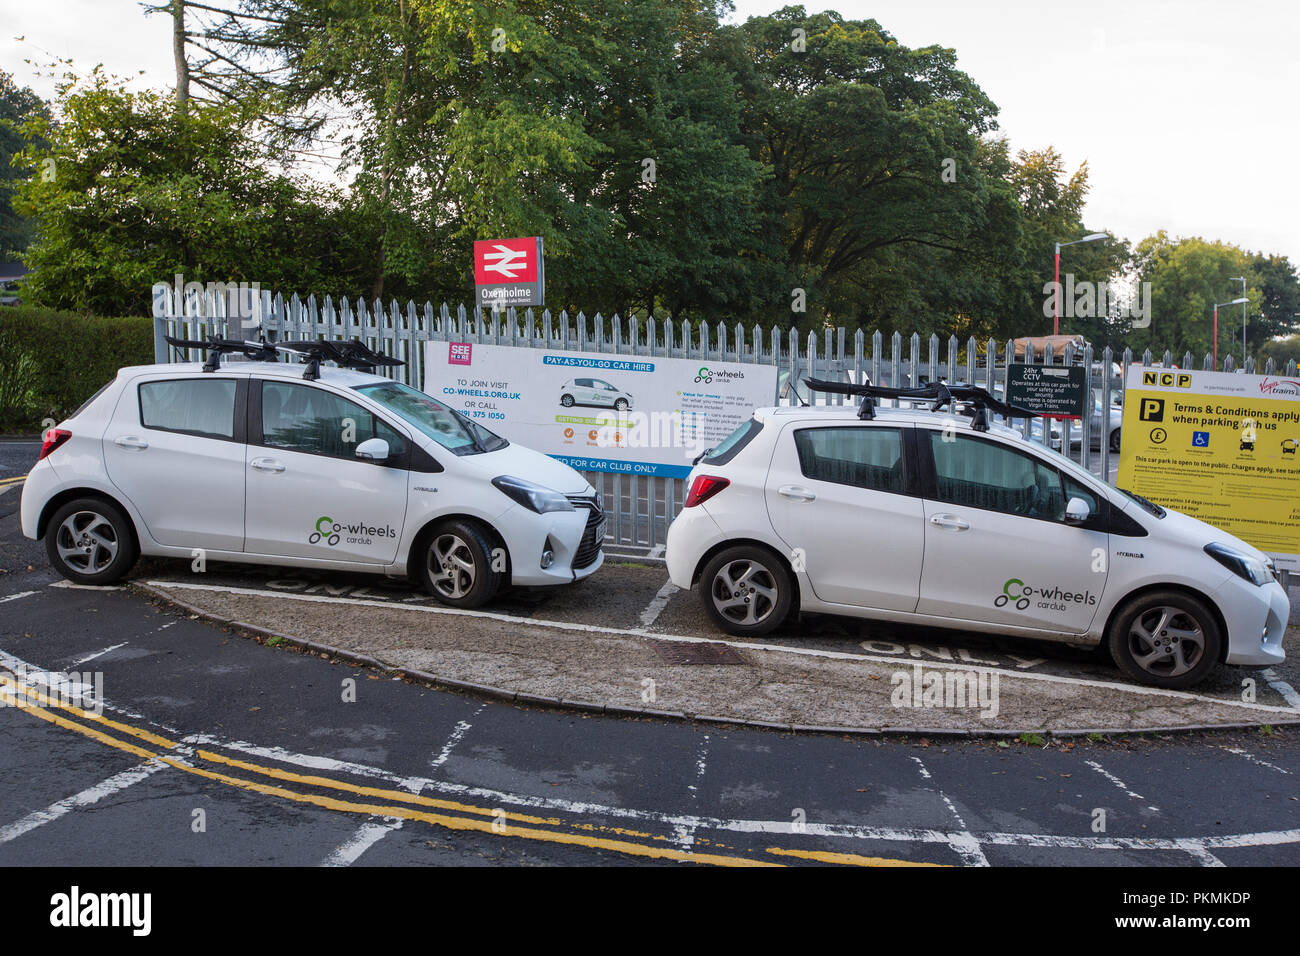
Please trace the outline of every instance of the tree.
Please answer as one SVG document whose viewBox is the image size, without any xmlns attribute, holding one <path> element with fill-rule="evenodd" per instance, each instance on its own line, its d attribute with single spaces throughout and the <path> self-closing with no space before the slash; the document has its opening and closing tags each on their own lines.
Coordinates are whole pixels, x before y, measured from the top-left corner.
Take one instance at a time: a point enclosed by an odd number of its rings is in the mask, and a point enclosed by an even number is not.
<svg viewBox="0 0 1300 956">
<path fill-rule="evenodd" d="M 1171 239 L 1164 230 L 1139 242 L 1134 252 L 1134 267 L 1140 279 L 1151 284 L 1152 319 L 1151 328 L 1135 335 L 1137 345 L 1157 351 L 1170 350 L 1180 356 L 1189 349 L 1197 358 L 1214 351 L 1212 332 L 1213 304 L 1230 301 L 1243 295 L 1240 282 L 1233 277 L 1247 277 L 1248 320 L 1247 343 L 1258 347 L 1266 338 L 1297 329 L 1295 313 L 1300 311 L 1300 280 L 1287 258 L 1252 253 L 1222 241 L 1208 241 L 1199 237 Z M 1220 309 L 1218 352 L 1221 358 L 1232 351 L 1240 352 L 1239 305 Z"/>
<path fill-rule="evenodd" d="M 434 256 L 439 287 L 462 295 L 470 283 L 468 249 L 473 238 L 541 234 L 546 241 L 552 302 L 606 310 L 660 304 L 672 311 L 749 307 L 745 264 L 737 261 L 757 232 L 750 211 L 761 170 L 740 145 L 732 78 L 705 55 L 717 27 L 717 5 L 711 0 L 516 0 L 502 4 L 466 0 L 253 0 L 242 9 L 259 17 L 256 28 L 214 35 L 245 74 L 229 90 L 270 107 L 278 120 L 342 109 L 350 131 L 343 143 L 358 206 L 383 237 L 374 265 L 372 293 L 412 282 Z M 251 79 L 253 55 L 272 65 L 261 79 Z"/>
<path fill-rule="evenodd" d="M 8 260 L 19 257 L 30 243 L 36 223 L 13 208 L 12 201 L 17 186 L 31 171 L 26 172 L 14 162 L 24 148 L 21 126 L 31 118 L 38 118 L 48 124 L 50 120 L 49 106 L 28 87 L 18 88 L 10 74 L 0 69 L 0 260 Z"/>
<path fill-rule="evenodd" d="M 329 190 L 266 171 L 273 158 L 266 146 L 244 136 L 237 123 L 221 110 L 193 102 L 184 113 L 164 94 L 127 92 L 97 69 L 86 82 L 70 77 L 59 86 L 57 125 L 37 114 L 22 126 L 27 145 L 20 159 L 27 170 L 51 170 L 51 175 L 30 176 L 20 187 L 16 204 L 20 212 L 38 218 L 41 228 L 25 259 L 33 271 L 24 296 L 35 303 L 105 315 L 148 314 L 152 284 L 182 273 L 187 281 L 255 282 L 266 288 L 333 291 L 355 282 L 368 257 L 365 234 L 345 227 L 347 205 Z"/>
</svg>

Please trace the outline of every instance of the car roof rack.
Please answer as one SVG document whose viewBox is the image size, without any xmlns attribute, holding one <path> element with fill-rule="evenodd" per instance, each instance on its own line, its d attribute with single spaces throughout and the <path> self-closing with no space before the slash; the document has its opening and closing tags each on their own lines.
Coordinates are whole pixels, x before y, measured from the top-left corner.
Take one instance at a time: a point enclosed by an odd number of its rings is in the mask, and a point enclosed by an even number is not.
<svg viewBox="0 0 1300 956">
<path fill-rule="evenodd" d="M 347 341 L 335 341 L 323 339 L 312 341 L 292 341 L 279 343 L 274 348 L 301 356 L 307 365 L 303 378 L 309 380 L 320 378 L 320 361 L 334 361 L 339 367 L 369 372 L 373 372 L 377 366 L 394 367 L 407 364 L 402 360 L 375 352 L 358 339 L 354 338 Z"/>
<path fill-rule="evenodd" d="M 972 430 L 989 431 L 987 412 L 993 412 L 1008 418 L 1036 418 L 1039 413 L 1003 402 L 984 389 L 973 385 L 936 382 L 917 387 L 894 388 L 863 383 L 845 383 L 806 378 L 804 382 L 810 390 L 863 398 L 857 416 L 863 420 L 874 420 L 875 400 L 880 399 L 906 400 L 916 402 L 934 402 L 930 410 L 936 412 L 949 405 L 956 413 L 972 417 Z"/>
<path fill-rule="evenodd" d="M 203 372 L 214 372 L 218 369 L 222 355 L 230 354 L 242 354 L 252 360 L 277 362 L 278 358 L 275 346 L 265 340 L 252 341 L 229 339 L 209 335 L 206 340 L 190 340 L 164 335 L 165 341 L 178 348 L 203 350 L 207 352 L 207 357 L 203 368 Z"/>
</svg>

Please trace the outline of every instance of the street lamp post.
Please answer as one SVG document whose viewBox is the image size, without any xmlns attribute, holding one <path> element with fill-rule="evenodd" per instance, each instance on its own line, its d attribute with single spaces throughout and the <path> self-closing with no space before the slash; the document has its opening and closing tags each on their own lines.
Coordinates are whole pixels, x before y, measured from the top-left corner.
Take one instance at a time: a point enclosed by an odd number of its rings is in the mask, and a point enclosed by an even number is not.
<svg viewBox="0 0 1300 956">
<path fill-rule="evenodd" d="M 1243 304 L 1248 301 L 1244 296 L 1224 303 L 1217 303 L 1214 305 L 1213 320 L 1213 359 L 1216 372 L 1219 368 L 1217 355 L 1218 335 L 1218 317 L 1217 313 L 1220 306 L 1227 305 Z"/>
<path fill-rule="evenodd" d="M 1054 270 L 1054 335 L 1059 335 L 1060 294 L 1060 253 L 1062 248 L 1066 246 L 1109 238 L 1107 233 L 1094 233 L 1079 239 L 1063 243 L 1059 242 L 1055 243 Z"/>
<path fill-rule="evenodd" d="M 1242 363 L 1244 368 L 1246 361 L 1246 306 L 1245 302 L 1246 288 L 1246 281 L 1245 277 L 1230 277 L 1230 281 L 1240 281 L 1242 285 L 1242 294 L 1243 298 L 1242 307 L 1242 312 L 1243 320 L 1242 324 L 1243 338 L 1242 342 L 1243 352 L 1243 356 Z"/>
</svg>

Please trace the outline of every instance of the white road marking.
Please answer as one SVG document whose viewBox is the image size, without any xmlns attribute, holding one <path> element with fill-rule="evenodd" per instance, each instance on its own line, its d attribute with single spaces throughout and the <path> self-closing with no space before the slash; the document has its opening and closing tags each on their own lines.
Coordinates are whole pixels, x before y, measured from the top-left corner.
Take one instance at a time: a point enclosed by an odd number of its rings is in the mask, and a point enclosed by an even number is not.
<svg viewBox="0 0 1300 956">
<path fill-rule="evenodd" d="M 695 781 L 687 786 L 692 804 L 696 801 L 698 794 L 698 784 L 702 781 L 706 771 L 708 750 L 710 734 L 703 734 L 701 742 L 697 750 Z M 679 826 L 675 828 L 674 836 L 678 844 L 688 851 L 693 850 L 695 843 L 695 835 L 694 828 Z"/>
<path fill-rule="evenodd" d="M 1134 799 L 1145 802 L 1145 798 L 1127 787 L 1119 778 L 1103 768 L 1098 762 L 1089 760 L 1083 762 L 1093 769 L 1109 781 L 1125 794 Z M 1148 809 L 1158 812 L 1158 807 L 1148 805 Z"/>
<path fill-rule="evenodd" d="M 528 618 L 493 612 L 404 604 L 385 601 L 331 597 L 221 585 L 213 585 L 174 581 L 152 580 L 144 583 L 154 587 L 207 591 L 277 599 L 391 609 L 455 617 L 474 617 L 503 622 L 518 626 L 533 626 L 574 632 L 646 638 L 670 642 L 716 644 L 720 639 L 652 632 L 642 629 L 613 628 L 587 624 Z M 1146 696 L 1168 697 L 1194 703 L 1207 703 L 1261 712 L 1296 716 L 1296 711 L 1288 707 L 1243 702 L 1176 690 L 1043 673 L 1010 671 L 1006 669 L 928 659 L 925 666 L 932 668 L 945 668 L 976 673 L 996 674 L 1005 679 L 1037 681 L 1082 687 L 1092 687 Z M 828 659 L 897 665 L 897 657 L 764 644 L 727 640 L 729 646 L 753 651 Z"/>
<path fill-rule="evenodd" d="M 1258 758 L 1241 748 L 1226 746 L 1220 746 L 1223 750 L 1243 757 L 1253 763 L 1276 771 L 1283 774 L 1290 775 L 1290 771 Z"/>
<path fill-rule="evenodd" d="M 34 591 L 24 591 L 2 597 L 0 597 L 0 603 L 4 603 L 15 600 L 21 599 L 39 593 Z"/>
<path fill-rule="evenodd" d="M 990 865 L 980 845 L 979 841 L 969 830 L 964 820 L 947 794 L 938 788 L 934 788 L 930 791 L 936 793 L 943 801 L 960 828 L 960 832 L 951 834 L 950 846 L 960 857 L 965 865 L 986 867 Z M 931 780 L 932 776 L 919 757 L 911 756 L 924 779 Z"/>
<path fill-rule="evenodd" d="M 1281 695 L 1290 707 L 1300 711 L 1300 694 L 1291 685 L 1280 678 L 1272 668 L 1263 670 L 1262 674 L 1269 686 Z"/>
<path fill-rule="evenodd" d="M 50 583 L 49 587 L 55 588 L 85 590 L 94 591 L 118 591 L 123 590 L 123 586 L 119 585 L 111 585 L 97 586 L 81 584 L 65 580 Z"/>
<path fill-rule="evenodd" d="M 676 592 L 680 589 L 669 580 L 659 590 L 640 615 L 640 620 L 643 628 L 650 628 Z"/>
<path fill-rule="evenodd" d="M 121 716 L 148 721 L 154 727 L 179 738 L 185 744 L 220 748 L 318 771 L 333 771 L 387 782 L 417 792 L 428 790 L 455 797 L 494 801 L 514 806 L 661 824 L 672 828 L 685 827 L 751 834 L 802 834 L 835 839 L 945 844 L 957 850 L 963 835 L 939 829 L 838 824 L 803 823 L 797 832 L 790 821 L 703 817 L 508 792 L 428 778 L 402 776 L 380 768 L 321 756 L 296 753 L 285 748 L 224 739 L 207 734 L 191 734 L 181 738 L 181 731 L 105 700 L 105 709 Z M 982 832 L 975 837 L 980 845 L 1097 850 L 1180 851 L 1202 860 L 1214 849 L 1300 845 L 1300 828 L 1187 838 L 1095 837 L 1037 833 Z M 0 650 L 0 663 L 15 662 L 25 668 L 35 667 Z"/>
<path fill-rule="evenodd" d="M 349 866 L 385 837 L 388 833 L 403 827 L 405 820 L 400 817 L 384 817 L 362 824 L 350 839 L 338 847 L 322 862 L 321 866 Z M 436 769 L 445 762 L 456 745 L 473 726 L 464 720 L 458 722 L 437 757 L 431 761 L 430 766 Z M 423 783 L 413 779 L 408 779 L 401 786 L 418 796 L 423 788 Z M 475 712 L 475 717 L 487 705 L 483 704 Z"/>
<path fill-rule="evenodd" d="M 57 819 L 77 808 L 93 804 L 104 798 L 120 792 L 158 771 L 166 768 L 167 764 L 151 759 L 144 763 L 115 775 L 76 794 L 52 804 L 46 808 L 32 813 L 0 829 L 0 844 L 4 844 Z"/>
<path fill-rule="evenodd" d="M 93 660 L 121 647 L 126 646 L 127 642 L 123 642 L 92 653 L 76 660 L 72 662 L 73 666 L 79 665 Z"/>
<path fill-rule="evenodd" d="M 349 840 L 337 847 L 320 865 L 328 867 L 344 867 L 349 866 L 362 856 L 365 852 L 382 839 L 389 832 L 402 826 L 402 818 L 383 818 L 384 823 L 372 822 L 364 823 Z"/>
</svg>

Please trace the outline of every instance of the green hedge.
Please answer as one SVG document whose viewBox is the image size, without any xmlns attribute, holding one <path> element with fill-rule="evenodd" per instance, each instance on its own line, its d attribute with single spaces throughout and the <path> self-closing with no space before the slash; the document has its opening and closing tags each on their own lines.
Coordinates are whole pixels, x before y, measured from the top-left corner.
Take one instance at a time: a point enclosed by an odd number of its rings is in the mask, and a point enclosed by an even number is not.
<svg viewBox="0 0 1300 956">
<path fill-rule="evenodd" d="M 148 317 L 108 318 L 24 305 L 0 308 L 0 434 L 30 434 L 40 432 L 44 418 L 64 419 L 113 377 L 120 367 L 153 363 L 153 324 Z"/>
</svg>

